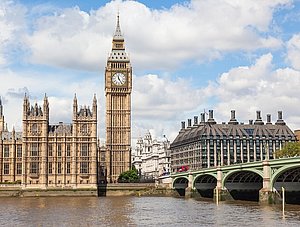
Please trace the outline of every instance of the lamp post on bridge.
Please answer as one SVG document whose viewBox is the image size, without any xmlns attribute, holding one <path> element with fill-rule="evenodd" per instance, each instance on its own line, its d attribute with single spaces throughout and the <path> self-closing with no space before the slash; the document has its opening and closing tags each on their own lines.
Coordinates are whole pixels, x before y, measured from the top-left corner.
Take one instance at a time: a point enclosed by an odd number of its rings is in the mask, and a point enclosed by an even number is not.
<svg viewBox="0 0 300 227">
<path fill-rule="evenodd" d="M 263 144 L 264 152 L 264 156 L 265 154 L 264 160 L 269 160 L 270 159 L 269 146 L 268 142 L 266 141 L 264 141 Z"/>
</svg>

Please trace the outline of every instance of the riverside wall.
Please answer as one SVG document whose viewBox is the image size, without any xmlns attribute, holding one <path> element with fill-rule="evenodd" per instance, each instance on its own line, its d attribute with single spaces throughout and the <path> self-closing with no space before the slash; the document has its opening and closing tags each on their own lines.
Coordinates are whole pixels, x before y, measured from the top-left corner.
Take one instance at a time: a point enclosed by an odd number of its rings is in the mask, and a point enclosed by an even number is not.
<svg viewBox="0 0 300 227">
<path fill-rule="evenodd" d="M 90 196 L 94 197 L 99 196 L 175 196 L 174 191 L 167 187 L 153 183 L 119 183 L 115 184 L 107 184 L 99 185 L 98 189 L 92 188 L 68 188 L 56 187 L 44 189 L 36 188 L 24 188 L 20 185 L 0 185 L 0 197 L 34 197 L 69 196 Z"/>
</svg>

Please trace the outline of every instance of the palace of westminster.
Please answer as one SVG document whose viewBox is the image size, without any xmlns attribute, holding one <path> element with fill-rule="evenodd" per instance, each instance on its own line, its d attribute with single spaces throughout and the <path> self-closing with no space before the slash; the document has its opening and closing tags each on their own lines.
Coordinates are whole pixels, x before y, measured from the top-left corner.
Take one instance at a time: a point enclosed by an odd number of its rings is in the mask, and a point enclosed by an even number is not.
<svg viewBox="0 0 300 227">
<path fill-rule="evenodd" d="M 86 188 L 97 188 L 98 179 L 106 178 L 107 182 L 116 182 L 120 173 L 129 170 L 131 166 L 131 104 L 132 70 L 129 58 L 125 50 L 124 39 L 121 32 L 118 15 L 116 30 L 113 37 L 111 53 L 107 60 L 105 71 L 106 120 L 106 148 L 100 147 L 100 143 L 97 138 L 97 100 L 95 96 L 92 101 L 92 108 L 86 107 L 78 108 L 76 94 L 73 100 L 73 115 L 71 124 L 58 123 L 53 125 L 49 125 L 49 105 L 47 96 L 45 95 L 42 107 L 37 104 L 31 105 L 29 98 L 25 93 L 23 104 L 23 123 L 22 132 L 8 131 L 4 120 L 3 105 L 0 98 L 0 182 L 10 182 L 21 183 L 23 188 L 49 188 L 53 187 Z"/>
<path fill-rule="evenodd" d="M 42 106 L 30 103 L 29 97 L 25 94 L 23 105 L 23 123 L 22 132 L 8 131 L 4 120 L 3 105 L 0 97 L 0 183 L 14 182 L 21 184 L 23 188 L 79 188 L 96 188 L 100 179 L 106 178 L 106 182 L 115 183 L 121 173 L 130 169 L 132 162 L 138 169 L 146 165 L 150 174 L 160 168 L 167 172 L 176 171 L 183 166 L 187 166 L 191 169 L 198 168 L 205 168 L 218 165 L 228 165 L 236 163 L 258 161 L 267 157 L 274 158 L 274 151 L 281 148 L 285 142 L 298 140 L 296 136 L 288 127 L 282 119 L 282 112 L 278 112 L 278 118 L 275 124 L 271 124 L 271 116 L 267 115 L 267 123 L 263 122 L 259 110 L 255 122 L 251 121 L 247 124 L 237 122 L 234 110 L 231 114 L 231 120 L 227 123 L 217 124 L 213 118 L 213 112 L 210 111 L 208 121 L 205 120 L 205 115 L 201 113 L 201 122 L 195 115 L 193 126 L 190 118 L 187 127 L 182 121 L 182 127 L 172 144 L 160 144 L 146 137 L 144 142 L 141 138 L 138 142 L 139 147 L 135 155 L 131 156 L 131 109 L 132 69 L 128 55 L 125 51 L 124 38 L 121 32 L 118 15 L 116 28 L 112 43 L 112 49 L 107 61 L 105 72 L 106 120 L 106 147 L 101 147 L 97 137 L 97 98 L 93 97 L 91 110 L 88 106 L 79 108 L 76 95 L 73 100 L 73 115 L 71 124 L 58 123 L 53 125 L 49 125 L 49 105 L 47 96 L 45 95 Z M 168 152 L 164 153 L 163 148 L 167 148 Z"/>
</svg>

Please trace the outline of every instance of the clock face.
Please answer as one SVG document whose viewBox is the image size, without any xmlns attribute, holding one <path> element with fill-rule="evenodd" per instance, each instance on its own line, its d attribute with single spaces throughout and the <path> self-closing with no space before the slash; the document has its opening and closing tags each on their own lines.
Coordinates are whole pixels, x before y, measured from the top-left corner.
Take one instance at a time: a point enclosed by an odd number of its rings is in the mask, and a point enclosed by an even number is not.
<svg viewBox="0 0 300 227">
<path fill-rule="evenodd" d="M 112 82 L 116 85 L 124 85 L 126 81 L 126 78 L 124 74 L 117 72 L 119 73 L 115 73 L 112 77 Z"/>
</svg>

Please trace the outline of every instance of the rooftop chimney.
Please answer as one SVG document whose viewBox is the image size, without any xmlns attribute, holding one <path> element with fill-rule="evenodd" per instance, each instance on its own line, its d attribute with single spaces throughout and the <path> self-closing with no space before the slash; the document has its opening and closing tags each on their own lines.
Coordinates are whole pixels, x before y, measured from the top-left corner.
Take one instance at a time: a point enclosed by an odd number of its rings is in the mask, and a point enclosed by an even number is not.
<svg viewBox="0 0 300 227">
<path fill-rule="evenodd" d="M 201 113 L 200 116 L 201 116 L 201 120 L 200 123 L 204 124 L 205 122 L 205 113 Z"/>
<path fill-rule="evenodd" d="M 216 124 L 216 123 L 213 117 L 213 110 L 209 110 L 209 117 L 207 122 L 211 124 Z"/>
<path fill-rule="evenodd" d="M 253 120 L 249 120 L 249 125 L 253 125 Z"/>
<path fill-rule="evenodd" d="M 181 124 L 181 128 L 184 129 L 185 129 L 185 121 L 182 121 Z"/>
<path fill-rule="evenodd" d="M 194 126 L 198 125 L 198 116 L 194 116 Z"/>
<path fill-rule="evenodd" d="M 230 124 L 238 124 L 237 120 L 235 118 L 235 110 L 231 110 L 231 118 L 229 122 L 227 123 Z"/>
<path fill-rule="evenodd" d="M 278 118 L 275 124 L 278 125 L 285 125 L 285 123 L 282 117 L 282 111 L 278 111 Z"/>
<path fill-rule="evenodd" d="M 188 127 L 191 127 L 191 119 L 188 119 Z"/>
<path fill-rule="evenodd" d="M 271 121 L 271 114 L 267 114 L 267 123 L 265 123 L 269 125 L 272 124 Z"/>
<path fill-rule="evenodd" d="M 256 125 L 263 125 L 264 123 L 262 120 L 261 115 L 261 111 L 256 111 L 257 118 L 254 123 Z"/>
</svg>

